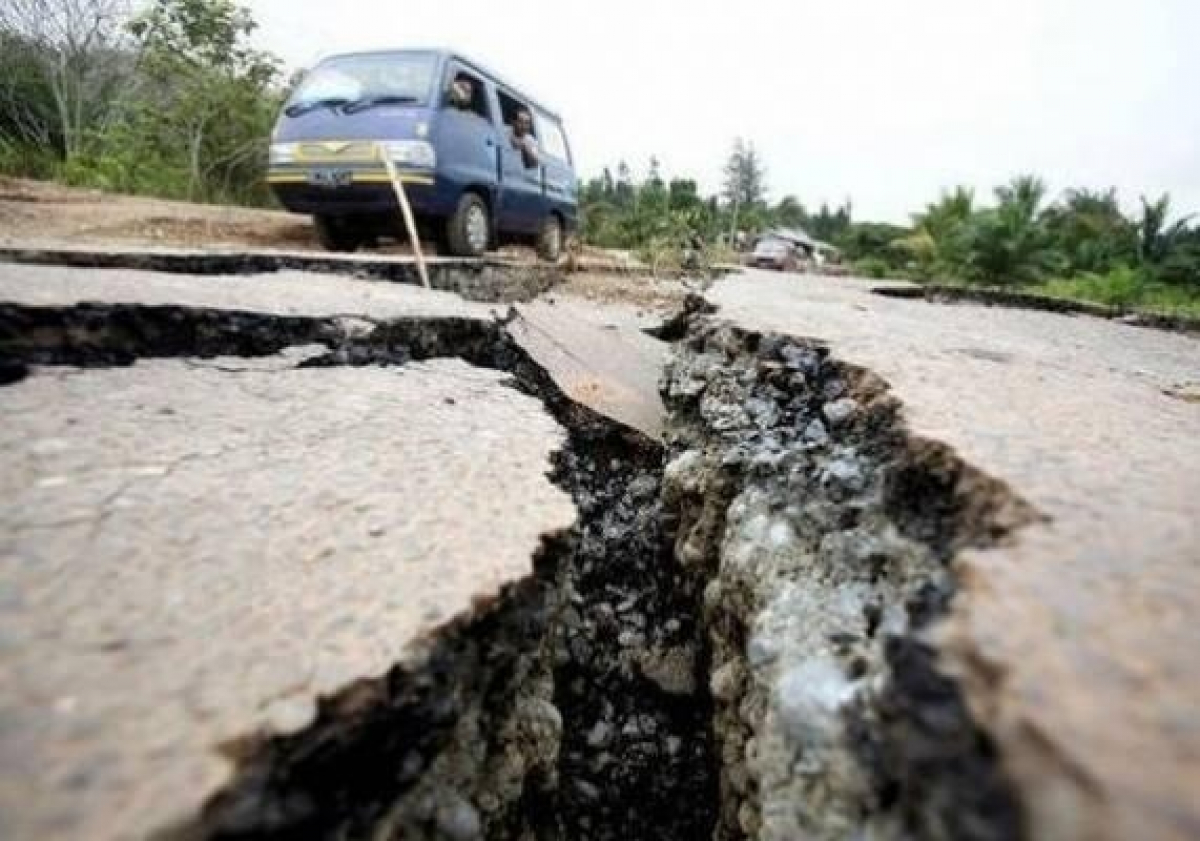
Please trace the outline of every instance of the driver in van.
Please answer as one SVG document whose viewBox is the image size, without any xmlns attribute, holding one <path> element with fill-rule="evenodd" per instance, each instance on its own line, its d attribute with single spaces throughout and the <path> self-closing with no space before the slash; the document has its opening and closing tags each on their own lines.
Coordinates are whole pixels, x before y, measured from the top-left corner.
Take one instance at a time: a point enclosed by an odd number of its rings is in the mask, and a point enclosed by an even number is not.
<svg viewBox="0 0 1200 841">
<path fill-rule="evenodd" d="M 463 111 L 472 111 L 474 98 L 474 87 L 471 79 L 463 74 L 457 74 L 451 83 L 448 93 L 448 98 L 451 105 Z"/>
<path fill-rule="evenodd" d="M 512 146 L 521 153 L 522 159 L 526 168 L 535 168 L 539 162 L 539 154 L 538 143 L 532 132 L 533 124 L 531 112 L 522 107 L 517 113 L 512 127 L 511 140 Z"/>
</svg>

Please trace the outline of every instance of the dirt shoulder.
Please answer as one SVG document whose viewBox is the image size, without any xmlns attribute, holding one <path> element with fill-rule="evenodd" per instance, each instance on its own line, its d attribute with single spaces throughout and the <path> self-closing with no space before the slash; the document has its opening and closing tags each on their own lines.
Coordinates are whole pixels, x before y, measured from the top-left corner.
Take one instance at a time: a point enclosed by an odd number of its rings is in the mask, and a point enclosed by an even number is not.
<svg viewBox="0 0 1200 841">
<path fill-rule="evenodd" d="M 308 218 L 280 211 L 191 203 L 76 189 L 46 182 L 0 177 L 0 241 L 52 240 L 77 242 L 132 243 L 143 245 L 199 247 L 219 245 L 294 248 L 318 247 Z"/>
</svg>

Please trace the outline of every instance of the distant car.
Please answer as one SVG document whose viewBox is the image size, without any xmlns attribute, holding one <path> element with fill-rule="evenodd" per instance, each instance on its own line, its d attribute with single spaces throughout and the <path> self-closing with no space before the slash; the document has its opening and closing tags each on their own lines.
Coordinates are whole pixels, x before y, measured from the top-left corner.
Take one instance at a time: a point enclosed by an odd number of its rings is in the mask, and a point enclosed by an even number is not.
<svg viewBox="0 0 1200 841">
<path fill-rule="evenodd" d="M 799 250 L 793 243 L 782 239 L 769 238 L 758 241 L 750 258 L 750 265 L 756 268 L 790 272 L 798 271 L 802 260 Z"/>
</svg>

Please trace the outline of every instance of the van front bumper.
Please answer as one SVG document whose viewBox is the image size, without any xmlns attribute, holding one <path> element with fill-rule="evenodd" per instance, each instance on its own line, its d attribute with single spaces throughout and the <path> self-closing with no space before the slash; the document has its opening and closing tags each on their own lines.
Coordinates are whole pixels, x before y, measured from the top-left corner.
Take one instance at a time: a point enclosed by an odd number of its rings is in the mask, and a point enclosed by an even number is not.
<svg viewBox="0 0 1200 841">
<path fill-rule="evenodd" d="M 273 167 L 268 174 L 266 180 L 279 202 L 289 211 L 314 215 L 339 215 L 398 212 L 398 202 L 391 181 L 384 167 L 352 169 L 331 169 L 327 167 Z M 415 213 L 423 215 L 445 215 L 454 208 L 449 208 L 435 174 L 429 171 L 407 170 L 398 173 Z"/>
</svg>

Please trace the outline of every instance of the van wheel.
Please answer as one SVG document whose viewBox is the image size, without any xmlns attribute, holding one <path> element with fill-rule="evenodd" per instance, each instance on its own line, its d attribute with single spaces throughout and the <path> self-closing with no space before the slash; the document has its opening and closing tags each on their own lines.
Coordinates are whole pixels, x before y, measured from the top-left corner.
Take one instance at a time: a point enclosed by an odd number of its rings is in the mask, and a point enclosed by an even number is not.
<svg viewBox="0 0 1200 841">
<path fill-rule="evenodd" d="M 466 193 L 461 197 L 454 213 L 447 222 L 446 237 L 450 252 L 455 256 L 480 258 L 486 251 L 491 237 L 491 223 L 487 207 L 480 197 L 472 193 Z"/>
<path fill-rule="evenodd" d="M 560 219 L 555 215 L 550 215 L 543 222 L 538 234 L 537 247 L 538 255 L 544 260 L 551 262 L 557 262 L 561 256 L 563 245 L 563 228 Z"/>
<path fill-rule="evenodd" d="M 361 243 L 361 237 L 352 220 L 346 217 L 316 216 L 314 222 L 319 242 L 327 251 L 342 252 L 355 252 Z"/>
</svg>

